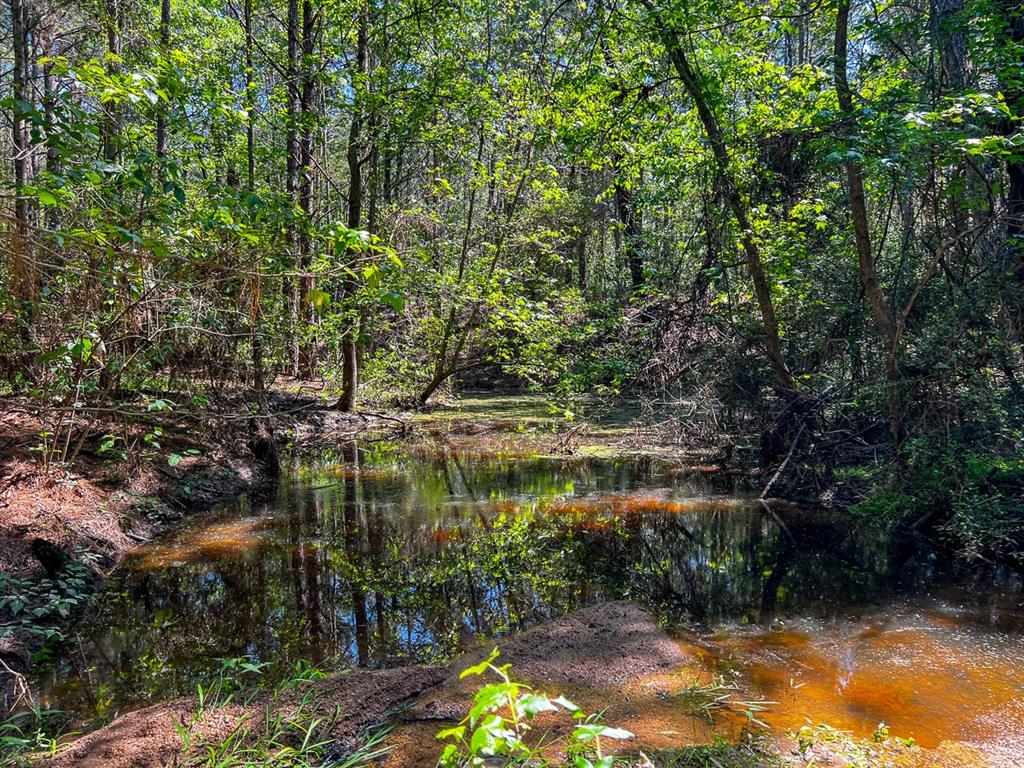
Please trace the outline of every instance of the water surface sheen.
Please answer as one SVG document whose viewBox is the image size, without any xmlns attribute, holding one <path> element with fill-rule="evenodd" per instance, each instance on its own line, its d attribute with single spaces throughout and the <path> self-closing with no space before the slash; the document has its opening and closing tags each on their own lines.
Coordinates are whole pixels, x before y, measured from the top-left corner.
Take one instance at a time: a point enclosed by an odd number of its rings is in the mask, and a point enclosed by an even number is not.
<svg viewBox="0 0 1024 768">
<path fill-rule="evenodd" d="M 625 597 L 651 607 L 695 653 L 704 674 L 736 676 L 756 695 L 778 702 L 764 718 L 789 729 L 811 718 L 868 735 L 882 721 L 928 745 L 945 738 L 985 739 L 994 717 L 1006 727 L 1020 721 L 1024 686 L 1023 619 L 1019 579 L 996 571 L 959 571 L 921 542 L 890 536 L 823 511 L 768 507 L 738 490 L 727 476 L 691 472 L 671 461 L 531 457 L 470 437 L 410 444 L 350 444 L 340 451 L 295 465 L 273 499 L 243 500 L 140 549 L 122 566 L 82 627 L 74 660 L 44 683 L 50 703 L 86 717 L 190 691 L 227 657 L 248 656 L 267 665 L 264 675 L 282 675 L 301 659 L 322 665 L 387 666 L 444 660 L 483 637 L 499 636 L 586 604 Z"/>
</svg>

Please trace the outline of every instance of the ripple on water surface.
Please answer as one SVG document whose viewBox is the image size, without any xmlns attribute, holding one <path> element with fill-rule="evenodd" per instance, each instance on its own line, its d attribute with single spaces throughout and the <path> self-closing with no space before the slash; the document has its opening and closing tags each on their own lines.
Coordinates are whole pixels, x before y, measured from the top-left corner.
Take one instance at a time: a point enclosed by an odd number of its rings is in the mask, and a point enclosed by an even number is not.
<svg viewBox="0 0 1024 768">
<path fill-rule="evenodd" d="M 964 741 L 995 745 L 1012 741 L 1019 745 L 1024 729 L 1024 646 L 1018 637 L 972 622 L 956 604 L 928 599 L 900 600 L 881 609 L 871 609 L 859 618 L 793 620 L 772 630 L 733 627 L 720 630 L 704 647 L 709 670 L 736 670 L 762 698 L 776 702 L 758 717 L 782 730 L 795 730 L 808 723 L 825 723 L 867 738 L 883 722 L 896 736 L 911 737 L 923 747 L 934 747 L 944 741 Z"/>
</svg>

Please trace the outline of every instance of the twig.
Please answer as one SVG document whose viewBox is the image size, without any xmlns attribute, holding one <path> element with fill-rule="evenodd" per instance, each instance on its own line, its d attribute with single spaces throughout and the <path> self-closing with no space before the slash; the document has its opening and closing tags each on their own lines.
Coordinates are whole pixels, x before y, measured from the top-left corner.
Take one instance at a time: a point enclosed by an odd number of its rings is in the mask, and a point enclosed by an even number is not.
<svg viewBox="0 0 1024 768">
<path fill-rule="evenodd" d="M 767 497 L 772 488 L 782 474 L 787 466 L 802 435 L 807 423 L 802 423 L 798 431 L 796 436 L 792 442 L 785 458 L 759 496 L 758 500 L 763 502 Z"/>
</svg>

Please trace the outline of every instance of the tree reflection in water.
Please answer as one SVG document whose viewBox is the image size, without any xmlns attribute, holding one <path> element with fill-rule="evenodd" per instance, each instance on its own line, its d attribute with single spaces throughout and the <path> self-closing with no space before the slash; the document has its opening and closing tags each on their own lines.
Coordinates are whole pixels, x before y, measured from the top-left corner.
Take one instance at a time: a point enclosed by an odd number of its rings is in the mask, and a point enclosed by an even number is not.
<svg viewBox="0 0 1024 768">
<path fill-rule="evenodd" d="M 739 493 L 727 477 L 690 476 L 658 461 L 566 460 L 476 454 L 449 446 L 406 450 L 394 444 L 351 445 L 295 466 L 272 500 L 239 503 L 139 552 L 123 566 L 82 627 L 80 645 L 40 684 L 61 707 L 89 715 L 190 690 L 219 666 L 218 659 L 244 655 L 268 664 L 267 676 L 283 675 L 300 658 L 324 665 L 387 666 L 446 660 L 476 637 L 502 635 L 587 603 L 624 597 L 649 605 L 668 621 L 712 624 L 727 620 L 769 623 L 777 614 L 829 616 L 952 576 L 937 570 L 926 548 L 881 533 L 855 529 L 822 510 L 772 509 Z"/>
</svg>

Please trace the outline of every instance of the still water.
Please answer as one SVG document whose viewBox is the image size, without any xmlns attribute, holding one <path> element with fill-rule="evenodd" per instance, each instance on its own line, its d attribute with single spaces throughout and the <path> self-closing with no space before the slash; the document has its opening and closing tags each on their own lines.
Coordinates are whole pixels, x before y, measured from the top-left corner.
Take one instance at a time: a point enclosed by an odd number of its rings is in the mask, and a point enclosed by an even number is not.
<svg viewBox="0 0 1024 768">
<path fill-rule="evenodd" d="M 594 602 L 627 598 L 650 607 L 692 653 L 705 673 L 741 679 L 752 695 L 777 702 L 763 718 L 782 729 L 820 720 L 868 736 L 881 721 L 926 746 L 947 738 L 990 740 L 993 727 L 1010 734 L 1024 719 L 1024 611 L 1019 577 L 996 570 L 959 571 L 922 541 L 902 539 L 821 510 L 766 507 L 724 475 L 689 471 L 670 461 L 651 459 L 544 458 L 469 437 L 407 443 L 355 443 L 294 465 L 272 499 L 243 499 L 135 552 L 119 569 L 83 624 L 74 650 L 41 685 L 50 704 L 87 718 L 187 692 L 214 673 L 224 658 L 244 656 L 267 665 L 264 676 L 283 675 L 302 659 L 323 666 L 388 666 L 448 660 L 461 649 Z"/>
</svg>

